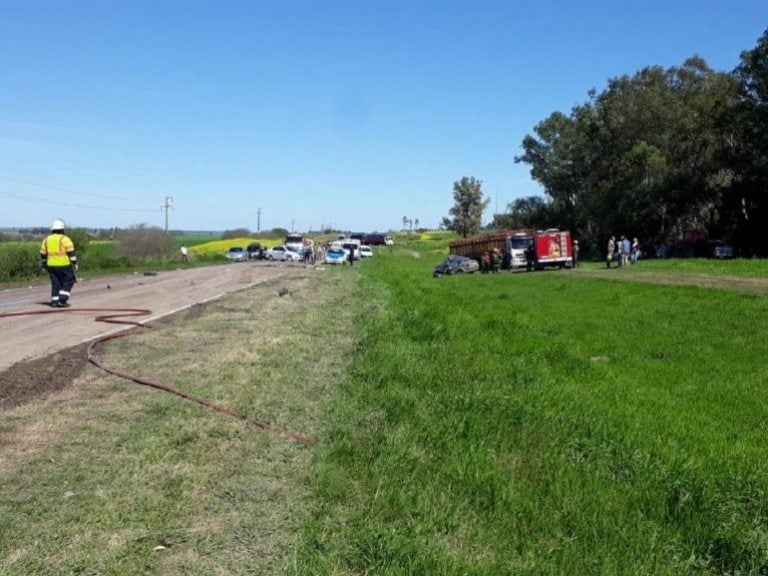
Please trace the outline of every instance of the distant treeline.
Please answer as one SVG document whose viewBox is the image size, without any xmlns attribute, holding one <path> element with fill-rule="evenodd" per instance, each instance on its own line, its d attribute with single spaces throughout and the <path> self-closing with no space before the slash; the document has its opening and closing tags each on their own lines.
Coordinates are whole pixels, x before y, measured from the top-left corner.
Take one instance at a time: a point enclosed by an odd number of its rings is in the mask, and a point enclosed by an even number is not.
<svg viewBox="0 0 768 576">
<path fill-rule="evenodd" d="M 731 72 L 714 71 L 698 56 L 691 57 L 679 67 L 650 66 L 628 76 L 612 78 L 603 92 L 589 91 L 587 102 L 574 106 L 569 113 L 555 112 L 539 123 L 521 144 L 525 152 L 514 160 L 530 165 L 532 177 L 543 186 L 547 198 L 533 197 L 520 199 L 509 205 L 507 214 L 495 215 L 494 227 L 558 227 L 571 229 L 587 248 L 599 251 L 609 236 L 623 234 L 649 242 L 662 243 L 674 240 L 685 229 L 703 230 L 712 238 L 721 238 L 733 243 L 741 256 L 768 256 L 768 141 L 768 29 L 753 49 L 742 52 L 739 65 Z"/>
</svg>

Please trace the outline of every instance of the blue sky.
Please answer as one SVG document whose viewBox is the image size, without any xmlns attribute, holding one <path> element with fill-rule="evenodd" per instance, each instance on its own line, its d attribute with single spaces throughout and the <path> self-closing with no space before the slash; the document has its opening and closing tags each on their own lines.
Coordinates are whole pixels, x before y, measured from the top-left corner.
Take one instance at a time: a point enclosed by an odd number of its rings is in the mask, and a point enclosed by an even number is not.
<svg viewBox="0 0 768 576">
<path fill-rule="evenodd" d="M 589 89 L 604 90 L 607 80 L 651 65 L 676 66 L 692 55 L 702 56 L 715 70 L 730 71 L 738 64 L 741 51 L 753 48 L 768 25 L 766 0 L 533 1 L 446 1 L 394 0 L 324 1 L 0 0 L 0 227 L 47 226 L 53 218 L 63 217 L 71 227 L 125 227 L 140 223 L 163 227 L 165 197 L 174 198 L 168 221 L 172 229 L 201 230 L 293 228 L 299 232 L 329 226 L 360 232 L 401 228 L 403 215 L 435 228 L 453 204 L 452 184 L 464 176 L 479 178 L 490 203 L 486 219 L 518 197 L 542 194 L 525 165 L 513 163 L 525 135 L 550 114 L 585 101 Z"/>
</svg>

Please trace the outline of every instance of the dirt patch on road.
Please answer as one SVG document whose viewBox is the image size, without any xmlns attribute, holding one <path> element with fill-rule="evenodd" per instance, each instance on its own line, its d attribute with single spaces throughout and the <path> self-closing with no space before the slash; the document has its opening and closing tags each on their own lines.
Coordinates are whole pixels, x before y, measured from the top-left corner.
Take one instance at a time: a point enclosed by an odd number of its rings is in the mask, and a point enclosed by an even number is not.
<svg viewBox="0 0 768 576">
<path fill-rule="evenodd" d="M 0 411 L 7 410 L 37 399 L 42 399 L 52 393 L 65 389 L 77 378 L 88 364 L 86 356 L 87 344 L 83 344 L 60 351 L 50 356 L 21 362 L 0 373 Z"/>
</svg>

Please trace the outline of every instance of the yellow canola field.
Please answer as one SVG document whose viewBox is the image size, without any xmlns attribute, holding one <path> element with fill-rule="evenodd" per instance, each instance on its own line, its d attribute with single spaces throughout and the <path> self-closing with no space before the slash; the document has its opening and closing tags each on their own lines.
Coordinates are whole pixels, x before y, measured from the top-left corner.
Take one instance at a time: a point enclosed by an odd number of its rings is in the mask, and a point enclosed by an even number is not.
<svg viewBox="0 0 768 576">
<path fill-rule="evenodd" d="M 262 239 L 256 240 L 246 237 L 240 237 L 232 239 L 219 240 L 193 246 L 189 248 L 190 253 L 202 255 L 215 254 L 223 254 L 227 252 L 229 248 L 239 246 L 246 248 L 250 243 L 259 242 L 262 246 L 271 247 L 280 243 L 277 239 Z"/>
</svg>

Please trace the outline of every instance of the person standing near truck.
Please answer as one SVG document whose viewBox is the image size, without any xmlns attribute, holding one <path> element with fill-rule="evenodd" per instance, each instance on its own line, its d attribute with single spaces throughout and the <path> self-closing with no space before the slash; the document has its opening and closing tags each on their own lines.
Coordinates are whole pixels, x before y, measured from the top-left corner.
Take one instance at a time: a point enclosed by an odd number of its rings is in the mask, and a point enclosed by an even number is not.
<svg viewBox="0 0 768 576">
<path fill-rule="evenodd" d="M 481 260 L 480 267 L 481 274 L 488 274 L 490 270 L 490 255 L 488 251 L 484 251 L 481 256 Z"/>
<path fill-rule="evenodd" d="M 579 256 L 579 244 L 578 240 L 574 240 L 572 246 L 572 264 L 573 268 L 576 268 L 578 264 Z"/>
<path fill-rule="evenodd" d="M 611 236 L 608 242 L 607 249 L 606 264 L 607 268 L 610 268 L 610 265 L 614 258 L 614 254 L 616 247 L 615 241 L 615 237 Z"/>
<path fill-rule="evenodd" d="M 65 224 L 63 220 L 55 219 L 51 226 L 51 233 L 44 239 L 40 250 L 41 264 L 48 272 L 51 282 L 51 297 L 50 306 L 62 308 L 69 307 L 69 299 L 71 295 L 71 290 L 76 281 L 77 259 L 73 242 L 65 233 Z"/>
</svg>

